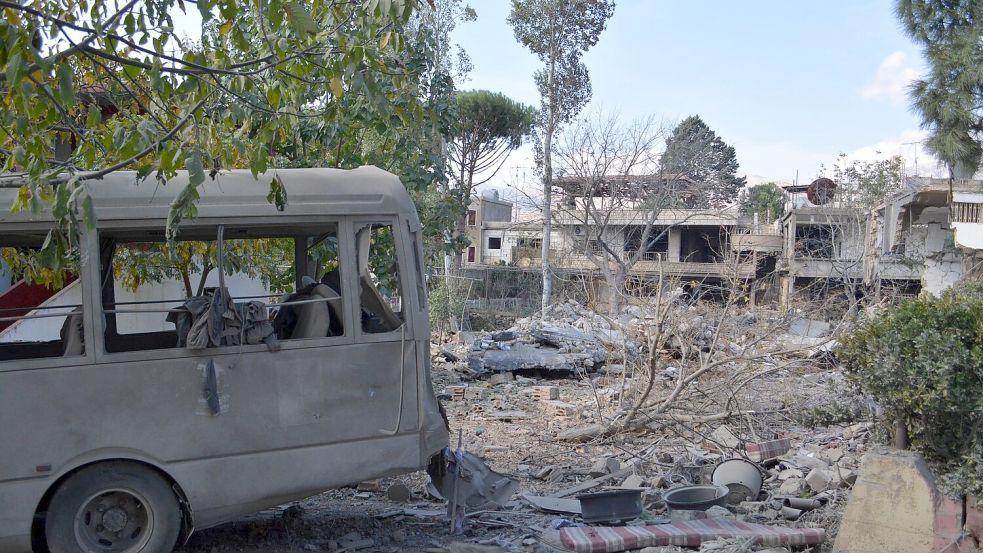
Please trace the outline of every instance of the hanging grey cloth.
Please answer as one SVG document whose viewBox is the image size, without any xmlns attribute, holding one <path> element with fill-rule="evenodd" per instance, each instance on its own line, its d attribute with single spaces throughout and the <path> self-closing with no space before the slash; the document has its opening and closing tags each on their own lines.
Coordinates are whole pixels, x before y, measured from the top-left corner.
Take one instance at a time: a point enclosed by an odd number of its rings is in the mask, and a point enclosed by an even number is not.
<svg viewBox="0 0 983 553">
<path fill-rule="evenodd" d="M 166 320 L 174 324 L 177 335 L 177 342 L 176 347 L 190 347 L 188 344 L 188 337 L 193 324 L 208 308 L 210 300 L 207 296 L 195 296 L 188 299 L 180 306 L 171 310 L 167 315 Z M 193 349 L 201 349 L 207 346 L 203 345 Z"/>
<path fill-rule="evenodd" d="M 192 297 L 180 308 L 173 310 L 167 319 L 175 323 L 178 333 L 179 347 L 185 346 L 193 350 L 232 345 L 265 343 L 270 351 L 278 351 L 280 347 L 270 320 L 267 307 L 263 302 L 251 301 L 236 305 L 230 295 L 219 290 L 215 290 L 210 297 Z"/>
</svg>

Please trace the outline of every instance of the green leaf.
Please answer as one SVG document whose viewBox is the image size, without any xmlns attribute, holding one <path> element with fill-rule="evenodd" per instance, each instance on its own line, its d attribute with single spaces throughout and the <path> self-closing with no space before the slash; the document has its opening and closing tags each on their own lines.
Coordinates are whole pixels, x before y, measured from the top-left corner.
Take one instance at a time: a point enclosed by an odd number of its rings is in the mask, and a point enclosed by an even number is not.
<svg viewBox="0 0 983 553">
<path fill-rule="evenodd" d="M 69 209 L 69 205 L 70 191 L 67 183 L 62 183 L 57 186 L 56 191 L 55 199 L 52 205 L 52 213 L 53 217 L 59 220 L 68 215 Z"/>
<path fill-rule="evenodd" d="M 185 166 L 189 173 L 189 184 L 194 187 L 196 187 L 203 183 L 205 179 L 205 174 L 200 154 L 200 152 L 196 150 L 187 157 L 185 161 Z"/>
<path fill-rule="evenodd" d="M 287 193 L 285 188 L 279 177 L 274 177 L 271 181 L 270 186 L 270 190 L 266 198 L 268 202 L 275 205 L 277 210 L 283 212 L 287 204 Z"/>
<path fill-rule="evenodd" d="M 102 116 L 101 109 L 94 103 L 89 105 L 86 118 L 86 127 L 91 129 L 95 128 L 99 126 L 102 120 Z"/>
<path fill-rule="evenodd" d="M 206 22 L 210 20 L 212 15 L 211 9 L 213 4 L 208 0 L 197 0 L 196 3 L 203 22 Z"/>
<path fill-rule="evenodd" d="M 266 94 L 268 102 L 274 109 L 278 109 L 280 107 L 281 93 L 278 86 L 273 86 L 267 90 Z"/>
<path fill-rule="evenodd" d="M 299 33 L 316 34 L 319 28 L 309 11 L 296 0 L 292 0 L 285 3 L 284 6 L 288 20 L 293 29 Z"/>
<path fill-rule="evenodd" d="M 74 78 L 72 69 L 68 63 L 62 63 L 58 68 L 59 94 L 62 103 L 68 106 L 74 105 L 76 101 L 73 82 Z"/>
<path fill-rule="evenodd" d="M 112 139 L 112 144 L 115 149 L 121 149 L 126 142 L 126 128 L 122 126 L 118 126 L 113 134 Z"/>
<path fill-rule="evenodd" d="M 6 76 L 8 85 L 13 85 L 19 82 L 23 72 L 23 60 L 20 52 L 16 52 L 8 59 L 6 67 Z"/>
<path fill-rule="evenodd" d="M 97 220 L 96 214 L 94 208 L 92 199 L 90 195 L 86 194 L 86 195 L 82 202 L 82 209 L 85 223 L 88 228 L 91 229 L 95 228 Z"/>
</svg>

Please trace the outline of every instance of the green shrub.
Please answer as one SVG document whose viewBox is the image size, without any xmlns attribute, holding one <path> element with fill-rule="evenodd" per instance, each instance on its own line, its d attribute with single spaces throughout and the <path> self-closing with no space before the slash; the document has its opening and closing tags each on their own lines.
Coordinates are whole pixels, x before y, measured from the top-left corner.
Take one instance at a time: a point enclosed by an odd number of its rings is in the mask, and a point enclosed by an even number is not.
<svg viewBox="0 0 983 553">
<path fill-rule="evenodd" d="M 461 286 L 453 283 L 448 286 L 447 279 L 441 278 L 431 285 L 428 293 L 431 330 L 442 333 L 450 330 L 450 319 L 454 316 L 461 317 L 465 303 L 466 293 L 460 290 Z"/>
<path fill-rule="evenodd" d="M 941 297 L 923 296 L 882 311 L 862 322 L 842 341 L 837 353 L 843 363 L 848 379 L 862 391 L 872 396 L 882 408 L 885 422 L 892 424 L 900 420 L 907 426 L 911 448 L 920 452 L 934 465 L 949 492 L 983 495 L 983 461 L 979 458 L 983 449 L 983 282 L 959 286 L 944 293 Z"/>
</svg>

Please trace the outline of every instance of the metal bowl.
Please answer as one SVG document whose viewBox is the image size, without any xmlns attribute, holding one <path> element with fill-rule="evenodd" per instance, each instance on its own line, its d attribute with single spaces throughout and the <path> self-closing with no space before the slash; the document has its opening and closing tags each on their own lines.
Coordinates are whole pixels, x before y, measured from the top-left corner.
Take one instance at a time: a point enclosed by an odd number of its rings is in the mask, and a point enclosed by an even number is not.
<svg viewBox="0 0 983 553">
<path fill-rule="evenodd" d="M 726 486 L 710 485 L 692 485 L 675 488 L 664 493 L 663 498 L 670 510 L 705 510 L 715 505 L 721 506 L 725 504 L 730 491 Z"/>
<path fill-rule="evenodd" d="M 711 476 L 711 480 L 714 485 L 722 485 L 728 487 L 730 491 L 727 503 L 736 504 L 746 500 L 756 500 L 760 492 L 763 481 L 761 470 L 756 464 L 741 458 L 731 458 L 717 465 Z"/>
<path fill-rule="evenodd" d="M 579 500 L 584 521 L 589 523 L 598 522 L 630 521 L 641 515 L 643 509 L 641 489 L 619 489 L 592 493 L 582 494 L 575 496 Z"/>
</svg>

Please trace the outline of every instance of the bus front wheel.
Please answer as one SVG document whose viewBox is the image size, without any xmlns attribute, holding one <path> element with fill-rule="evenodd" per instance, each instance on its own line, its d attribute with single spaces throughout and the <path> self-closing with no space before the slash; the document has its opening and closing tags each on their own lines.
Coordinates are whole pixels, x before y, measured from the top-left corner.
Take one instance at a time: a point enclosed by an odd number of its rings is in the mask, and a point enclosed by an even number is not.
<svg viewBox="0 0 983 553">
<path fill-rule="evenodd" d="M 48 548 L 53 553 L 170 553 L 175 545 L 181 528 L 181 513 L 177 499 L 168 482 L 152 469 L 138 464 L 126 462 L 105 462 L 83 468 L 65 480 L 52 497 L 45 520 L 45 532 Z"/>
</svg>

